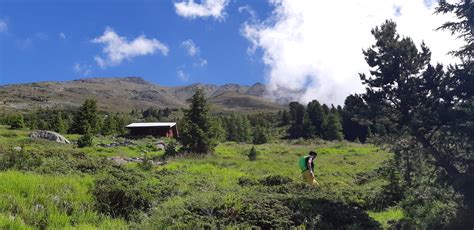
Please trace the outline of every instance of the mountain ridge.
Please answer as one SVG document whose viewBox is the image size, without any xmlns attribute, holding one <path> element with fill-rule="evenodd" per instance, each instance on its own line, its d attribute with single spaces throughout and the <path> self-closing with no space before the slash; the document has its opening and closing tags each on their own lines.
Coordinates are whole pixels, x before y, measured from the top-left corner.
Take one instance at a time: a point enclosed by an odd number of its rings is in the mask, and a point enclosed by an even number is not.
<svg viewBox="0 0 474 230">
<path fill-rule="evenodd" d="M 36 108 L 57 107 L 72 107 L 79 106 L 86 98 L 96 98 L 100 110 L 115 112 L 125 112 L 134 109 L 144 109 L 152 107 L 165 108 L 187 108 L 187 101 L 197 88 L 202 88 L 211 104 L 218 110 L 276 111 L 285 108 L 267 98 L 265 85 L 258 82 L 250 86 L 231 83 L 221 85 L 198 83 L 181 86 L 164 86 L 147 81 L 141 77 L 133 76 L 125 77 L 106 77 L 84 78 L 66 81 L 48 81 L 14 84 L 0 85 L 0 111 L 28 111 Z"/>
</svg>

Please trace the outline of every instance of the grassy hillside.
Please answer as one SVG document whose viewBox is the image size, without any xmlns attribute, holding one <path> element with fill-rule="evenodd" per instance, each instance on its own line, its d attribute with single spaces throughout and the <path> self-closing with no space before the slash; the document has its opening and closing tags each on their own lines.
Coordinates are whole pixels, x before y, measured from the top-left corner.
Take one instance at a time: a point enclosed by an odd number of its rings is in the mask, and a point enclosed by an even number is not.
<svg viewBox="0 0 474 230">
<path fill-rule="evenodd" d="M 191 156 L 168 159 L 167 164 L 146 170 L 137 163 L 116 166 L 104 158 L 113 156 L 132 157 L 146 156 L 157 159 L 164 153 L 153 146 L 155 140 L 151 138 L 134 141 L 137 146 L 104 148 L 96 146 L 77 150 L 71 145 L 64 145 L 43 141 L 29 141 L 27 130 L 9 130 L 4 126 L 0 126 L 0 228 L 21 229 L 43 228 L 54 229 L 115 229 L 128 228 L 149 229 L 168 226 L 238 226 L 243 227 L 258 226 L 262 227 L 317 226 L 329 228 L 341 225 L 345 228 L 358 229 L 382 227 L 389 220 L 404 217 L 400 209 L 393 209 L 378 213 L 366 211 L 367 203 L 386 181 L 379 176 L 378 168 L 392 155 L 371 145 L 353 144 L 342 142 L 309 142 L 299 141 L 271 143 L 257 146 L 258 156 L 256 161 L 249 161 L 246 154 L 252 145 L 235 143 L 221 143 L 212 156 Z M 93 192 L 96 187 L 95 181 L 102 180 L 120 168 L 147 179 L 131 182 L 149 189 L 152 207 L 128 221 L 118 216 L 101 212 L 97 204 L 97 197 Z M 314 189 L 302 183 L 297 161 L 299 157 L 314 149 L 320 153 L 316 161 L 316 175 L 321 187 Z M 112 142 L 111 138 L 103 137 L 94 139 L 95 144 Z M 72 141 L 77 140 L 78 135 L 65 135 Z M 11 150 L 16 146 L 22 146 L 22 151 Z"/>
</svg>

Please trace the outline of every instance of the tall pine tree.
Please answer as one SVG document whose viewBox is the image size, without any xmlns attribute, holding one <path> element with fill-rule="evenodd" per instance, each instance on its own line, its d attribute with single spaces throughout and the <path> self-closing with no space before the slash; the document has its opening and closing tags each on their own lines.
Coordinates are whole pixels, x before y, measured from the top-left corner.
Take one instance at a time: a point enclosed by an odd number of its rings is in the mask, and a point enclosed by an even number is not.
<svg viewBox="0 0 474 230">
<path fill-rule="evenodd" d="M 212 153 L 217 143 L 216 133 L 212 132 L 215 130 L 213 126 L 215 124 L 212 120 L 209 111 L 209 107 L 205 98 L 204 91 L 201 89 L 197 89 L 191 99 L 190 109 L 184 111 L 184 116 L 181 131 L 180 140 L 184 151 L 202 154 Z"/>
</svg>

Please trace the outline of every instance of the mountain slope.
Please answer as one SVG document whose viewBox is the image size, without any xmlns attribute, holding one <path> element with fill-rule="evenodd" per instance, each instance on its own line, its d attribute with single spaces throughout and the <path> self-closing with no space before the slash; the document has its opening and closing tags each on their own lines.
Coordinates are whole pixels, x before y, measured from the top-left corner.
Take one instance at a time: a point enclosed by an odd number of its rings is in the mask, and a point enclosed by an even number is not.
<svg viewBox="0 0 474 230">
<path fill-rule="evenodd" d="M 232 110 L 269 110 L 273 111 L 282 109 L 282 106 L 272 102 L 264 97 L 265 93 L 265 86 L 259 83 L 252 86 L 243 86 L 235 84 L 228 84 L 221 86 L 209 84 L 194 84 L 186 86 L 170 87 L 165 87 L 148 82 L 139 77 L 125 77 L 121 78 L 92 78 L 61 82 L 45 82 L 22 84 L 17 84 L 0 86 L 0 111 L 23 110 L 31 110 L 40 107 L 65 107 L 78 106 L 87 98 L 97 98 L 99 109 L 107 111 L 120 111 L 127 112 L 133 109 L 145 109 L 151 107 L 168 108 L 186 108 L 187 104 L 186 100 L 191 97 L 195 89 L 203 88 L 211 104 L 215 104 L 215 109 Z"/>
</svg>

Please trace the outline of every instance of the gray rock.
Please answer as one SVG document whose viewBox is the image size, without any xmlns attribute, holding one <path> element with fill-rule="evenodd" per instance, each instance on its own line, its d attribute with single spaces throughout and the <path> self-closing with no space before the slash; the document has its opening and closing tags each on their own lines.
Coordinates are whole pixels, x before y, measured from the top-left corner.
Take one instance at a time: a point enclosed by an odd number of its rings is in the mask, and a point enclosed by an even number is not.
<svg viewBox="0 0 474 230">
<path fill-rule="evenodd" d="M 22 147 L 17 146 L 12 149 L 19 152 L 22 151 Z"/>
<path fill-rule="evenodd" d="M 43 139 L 60 143 L 66 144 L 70 144 L 70 141 L 58 133 L 50 131 L 40 130 L 30 133 L 30 138 L 35 139 Z"/>
<path fill-rule="evenodd" d="M 128 163 L 128 161 L 122 157 L 115 156 L 115 157 L 108 158 L 108 159 L 113 161 L 115 164 L 120 165 Z"/>
<path fill-rule="evenodd" d="M 161 150 L 165 150 L 166 146 L 166 143 L 162 141 L 159 141 L 156 146 L 157 148 L 157 149 Z"/>
</svg>

